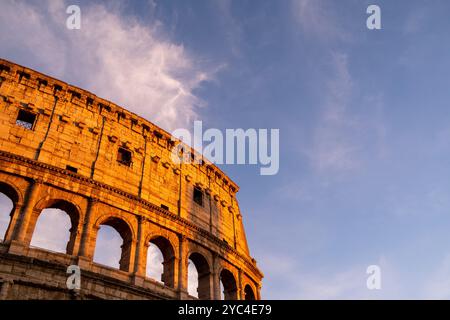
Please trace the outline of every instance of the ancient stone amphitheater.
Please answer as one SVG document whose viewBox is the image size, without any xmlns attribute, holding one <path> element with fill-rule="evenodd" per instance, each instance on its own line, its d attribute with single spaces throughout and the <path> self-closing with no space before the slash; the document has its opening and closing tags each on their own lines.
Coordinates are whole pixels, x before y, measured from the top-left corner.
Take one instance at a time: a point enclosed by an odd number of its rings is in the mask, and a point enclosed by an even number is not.
<svg viewBox="0 0 450 320">
<path fill-rule="evenodd" d="M 241 215 L 236 198 L 238 186 L 219 169 L 205 160 L 197 164 L 173 164 L 170 155 L 175 143 L 169 134 L 150 122 L 112 103 L 81 89 L 0 58 L 0 191 L 14 202 L 8 227 L 0 246 L 0 299 L 196 299 L 188 293 L 188 261 L 192 261 L 198 272 L 198 299 L 260 299 L 261 282 L 263 275 L 249 253 Z M 42 210 L 48 208 L 62 209 L 71 219 L 70 237 L 64 254 L 29 246 Z M 98 231 L 101 226 L 113 227 L 122 237 L 120 268 L 116 269 L 93 262 Z M 160 249 L 164 260 L 161 282 L 146 277 L 147 251 L 151 243 Z M 81 288 L 70 290 L 66 284 L 68 276 L 67 269 L 71 264 L 81 268 Z M 193 157 L 198 155 L 191 149 Z"/>
</svg>

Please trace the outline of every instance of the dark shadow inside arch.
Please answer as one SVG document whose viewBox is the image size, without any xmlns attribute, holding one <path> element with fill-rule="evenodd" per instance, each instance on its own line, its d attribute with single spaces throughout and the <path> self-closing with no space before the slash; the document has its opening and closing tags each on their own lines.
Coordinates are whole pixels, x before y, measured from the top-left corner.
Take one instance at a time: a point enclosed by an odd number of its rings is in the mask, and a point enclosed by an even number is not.
<svg viewBox="0 0 450 320">
<path fill-rule="evenodd" d="M 247 284 L 245 287 L 244 292 L 245 300 L 251 300 L 249 301 L 256 300 L 255 295 L 252 288 L 251 287 L 251 286 Z"/>
<path fill-rule="evenodd" d="M 197 253 L 193 253 L 189 256 L 189 260 L 194 264 L 198 274 L 198 286 L 197 290 L 198 294 L 198 298 L 202 300 L 207 300 L 211 299 L 210 284 L 210 274 L 211 274 L 209 265 L 207 261 L 201 254 Z"/>
<path fill-rule="evenodd" d="M 237 300 L 237 288 L 236 281 L 232 273 L 224 268 L 220 274 L 220 280 L 223 286 L 223 296 L 224 300 Z"/>
<path fill-rule="evenodd" d="M 64 200 L 51 200 L 42 205 L 43 209 L 36 215 L 34 215 L 30 224 L 28 232 L 30 233 L 31 245 L 46 249 L 65 253 L 70 255 L 74 254 L 74 248 L 80 216 L 79 212 L 76 206 Z M 67 222 L 67 216 L 69 219 Z M 65 245 L 61 243 L 63 241 Z"/>
<path fill-rule="evenodd" d="M 111 227 L 118 232 L 123 242 L 121 246 L 121 257 L 119 263 L 119 269 L 123 271 L 130 272 L 130 262 L 132 246 L 132 233 L 130 228 L 126 222 L 119 218 L 115 217 L 108 218 L 99 225 L 99 227 L 104 226 L 102 225 Z M 98 248 L 98 243 L 96 243 L 96 251 Z"/>
<path fill-rule="evenodd" d="M 11 219 L 14 212 L 17 204 L 19 200 L 19 197 L 17 193 L 14 188 L 5 183 L 0 182 L 0 241 L 5 241 L 6 235 L 9 231 Z"/>
<path fill-rule="evenodd" d="M 174 250 L 170 242 L 165 237 L 159 236 L 150 240 L 150 243 L 155 245 L 161 252 L 163 257 L 163 271 L 161 275 L 161 280 L 165 285 L 170 287 L 174 287 L 175 279 L 175 257 Z M 151 264 L 155 261 L 147 261 L 147 264 Z"/>
</svg>

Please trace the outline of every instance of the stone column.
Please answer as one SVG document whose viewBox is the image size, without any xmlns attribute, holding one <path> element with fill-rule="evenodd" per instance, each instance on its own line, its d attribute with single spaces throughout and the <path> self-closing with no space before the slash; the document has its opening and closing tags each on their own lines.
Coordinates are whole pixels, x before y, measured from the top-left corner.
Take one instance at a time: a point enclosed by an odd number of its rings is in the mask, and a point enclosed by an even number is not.
<svg viewBox="0 0 450 320">
<path fill-rule="evenodd" d="M 23 243 L 26 241 L 29 224 L 33 211 L 34 207 L 36 203 L 37 195 L 39 194 L 39 190 L 43 184 L 43 181 L 40 179 L 35 179 L 30 185 L 28 191 L 27 197 L 21 213 L 20 220 L 16 224 L 16 234 L 13 239 Z"/>
<path fill-rule="evenodd" d="M 237 245 L 236 232 L 236 226 L 235 215 L 234 210 L 231 210 L 232 219 L 233 225 L 233 245 L 234 249 L 237 249 Z"/>
<path fill-rule="evenodd" d="M 175 288 L 176 279 L 175 278 L 176 274 L 175 269 L 175 264 L 178 260 L 174 257 L 172 257 L 163 262 L 163 270 L 164 270 L 162 275 L 161 280 L 165 285 L 170 287 Z"/>
<path fill-rule="evenodd" d="M 88 198 L 88 204 L 86 213 L 84 217 L 82 233 L 81 234 L 80 248 L 78 254 L 80 256 L 86 258 L 90 260 L 92 259 L 92 254 L 90 248 L 90 241 L 92 230 L 92 217 L 95 211 L 96 207 L 98 203 L 98 199 L 92 198 Z"/>
<path fill-rule="evenodd" d="M 199 274 L 199 278 L 198 283 L 199 281 L 198 290 L 198 298 L 202 300 L 212 300 L 213 298 L 212 272 L 209 269 L 209 271 L 202 274 Z"/>
<path fill-rule="evenodd" d="M 256 295 L 256 300 L 261 300 L 261 286 L 259 283 L 257 286 L 256 292 L 257 290 Z"/>
<path fill-rule="evenodd" d="M 179 239 L 179 250 L 178 273 L 178 286 L 179 298 L 182 299 L 186 299 L 188 295 L 187 285 L 188 275 L 188 270 L 187 266 L 188 264 L 186 260 L 188 258 L 186 255 L 186 237 L 183 235 L 178 235 Z"/>
<path fill-rule="evenodd" d="M 240 300 L 245 300 L 245 294 L 242 285 L 243 277 L 243 273 L 242 269 L 239 269 L 238 271 L 238 275 L 237 292 L 237 299 Z"/>
<path fill-rule="evenodd" d="M 220 277 L 218 265 L 219 257 L 217 253 L 214 253 L 213 256 L 213 269 L 212 273 L 213 281 L 213 299 L 216 300 L 221 300 L 220 287 Z"/>
<path fill-rule="evenodd" d="M 127 272 L 132 273 L 134 269 L 135 255 L 135 251 L 137 246 L 136 244 L 136 240 L 132 239 L 131 240 L 124 242 L 122 246 L 121 247 L 122 253 L 121 258 L 119 262 L 120 268 L 120 270 Z"/>
<path fill-rule="evenodd" d="M 16 230 L 18 221 L 19 221 L 20 217 L 20 213 L 22 212 L 23 208 L 23 203 L 15 203 L 12 211 L 10 215 L 10 222 L 5 235 L 4 239 L 3 239 L 5 243 L 9 243 L 13 238 L 14 234 L 14 230 Z"/>
<path fill-rule="evenodd" d="M 138 222 L 137 241 L 136 245 L 135 256 L 134 267 L 133 272 L 136 276 L 145 277 L 145 273 L 143 261 L 143 249 L 145 246 L 144 241 L 143 227 L 144 219 L 142 216 L 138 216 Z"/>
<path fill-rule="evenodd" d="M 5 280 L 1 283 L 0 284 L 0 301 L 6 300 L 8 297 L 8 293 L 9 289 L 13 286 L 13 281 L 11 280 Z"/>
</svg>

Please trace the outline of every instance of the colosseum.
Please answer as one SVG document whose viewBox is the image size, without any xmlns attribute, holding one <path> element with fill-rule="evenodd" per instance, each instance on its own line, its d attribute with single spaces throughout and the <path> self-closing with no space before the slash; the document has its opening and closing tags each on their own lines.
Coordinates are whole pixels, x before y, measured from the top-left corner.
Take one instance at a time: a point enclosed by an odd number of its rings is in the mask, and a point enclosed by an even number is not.
<svg viewBox="0 0 450 320">
<path fill-rule="evenodd" d="M 10 214 L 5 234 L 0 234 L 0 300 L 9 299 L 203 299 L 252 300 L 259 299 L 263 275 L 250 255 L 243 225 L 243 220 L 236 197 L 239 187 L 217 167 L 204 159 L 198 163 L 175 165 L 171 160 L 171 151 L 178 142 L 166 132 L 152 123 L 118 106 L 91 93 L 22 66 L 0 59 L 0 192 L 11 200 L 13 209 Z M 60 209 L 69 216 L 71 227 L 65 252 L 56 252 L 32 246 L 31 241 L 42 211 L 49 208 Z M 101 225 L 115 229 L 123 240 L 119 268 L 114 268 L 94 262 L 97 235 Z M 148 247 L 152 244 L 158 247 L 163 257 L 163 271 L 160 279 L 152 279 L 146 275 Z M 81 288 L 69 289 L 67 268 L 74 265 L 81 269 Z M 188 293 L 188 262 L 193 263 L 198 273 L 197 296 Z M 189 149 L 192 157 L 200 156 L 195 150 Z"/>
</svg>

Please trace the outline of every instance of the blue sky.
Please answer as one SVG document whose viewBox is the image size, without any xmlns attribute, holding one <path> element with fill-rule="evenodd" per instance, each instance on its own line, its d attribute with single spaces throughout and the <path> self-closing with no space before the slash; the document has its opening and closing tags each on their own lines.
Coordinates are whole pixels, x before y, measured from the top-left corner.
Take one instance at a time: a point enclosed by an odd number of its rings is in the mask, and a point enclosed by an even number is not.
<svg viewBox="0 0 450 320">
<path fill-rule="evenodd" d="M 169 130 L 192 126 L 193 120 L 202 120 L 206 128 L 280 128 L 280 172 L 274 176 L 260 176 L 258 166 L 225 165 L 221 167 L 240 185 L 239 199 L 251 251 L 265 275 L 262 294 L 267 299 L 404 298 L 450 298 L 450 140 L 450 116 L 448 83 L 450 79 L 449 2 L 444 0 L 424 1 L 303 0 L 281 1 L 129 1 L 125 3 L 85 1 L 42 1 L 39 7 L 35 2 L 5 0 L 0 5 L 0 56 L 36 69 L 92 91 L 120 104 Z M 82 11 L 82 29 L 76 32 L 65 29 L 65 8 L 70 4 L 79 4 Z M 382 268 L 382 290 L 366 289 L 366 268 L 374 263 Z M 366 10 L 369 4 L 379 4 L 382 15 L 382 30 L 367 30 Z"/>
</svg>

